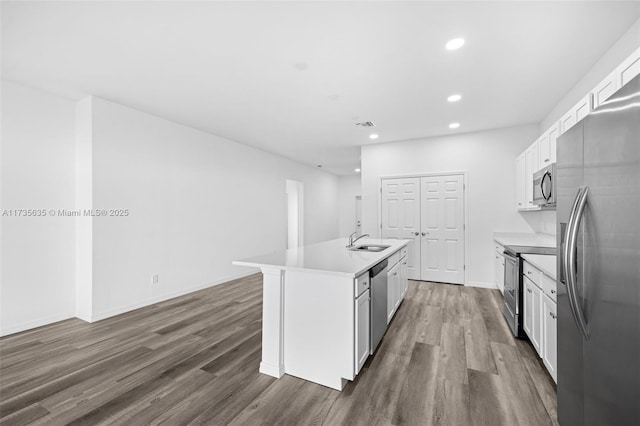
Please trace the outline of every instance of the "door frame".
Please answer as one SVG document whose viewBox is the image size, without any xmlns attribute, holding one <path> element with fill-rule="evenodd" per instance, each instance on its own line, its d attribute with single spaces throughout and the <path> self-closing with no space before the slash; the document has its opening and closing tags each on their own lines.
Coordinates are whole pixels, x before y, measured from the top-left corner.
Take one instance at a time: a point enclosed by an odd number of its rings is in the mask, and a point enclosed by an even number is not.
<svg viewBox="0 0 640 426">
<path fill-rule="evenodd" d="M 468 258 L 468 250 L 466 226 L 468 219 L 467 199 L 468 173 L 467 171 L 453 171 L 449 172 L 423 173 L 388 175 L 379 176 L 378 181 L 378 188 L 377 192 L 378 204 L 378 217 L 377 232 L 379 237 L 382 238 L 381 232 L 382 230 L 382 199 L 381 195 L 382 191 L 382 180 L 387 179 L 412 178 L 432 177 L 437 176 L 462 175 L 463 179 L 463 212 L 464 222 L 463 235 L 464 251 L 463 255 L 464 273 L 463 285 L 468 287 L 468 283 L 466 269 L 466 262 Z"/>
</svg>

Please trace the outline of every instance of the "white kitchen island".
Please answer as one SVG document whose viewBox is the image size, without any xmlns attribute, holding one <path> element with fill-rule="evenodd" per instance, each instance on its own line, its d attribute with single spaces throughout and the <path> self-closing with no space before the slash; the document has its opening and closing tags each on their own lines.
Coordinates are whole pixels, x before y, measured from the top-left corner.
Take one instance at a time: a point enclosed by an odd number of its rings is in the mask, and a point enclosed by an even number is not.
<svg viewBox="0 0 640 426">
<path fill-rule="evenodd" d="M 388 304 L 389 321 L 397 309 L 406 291 L 406 240 L 361 239 L 355 246 L 370 244 L 390 246 L 379 252 L 354 251 L 347 248 L 348 240 L 343 238 L 248 259 L 233 261 L 234 265 L 260 268 L 263 274 L 262 359 L 259 372 L 278 378 L 288 374 L 339 390 L 343 388 L 347 381 L 355 378 L 370 352 L 369 335 L 369 270 L 385 259 L 389 259 Z"/>
</svg>

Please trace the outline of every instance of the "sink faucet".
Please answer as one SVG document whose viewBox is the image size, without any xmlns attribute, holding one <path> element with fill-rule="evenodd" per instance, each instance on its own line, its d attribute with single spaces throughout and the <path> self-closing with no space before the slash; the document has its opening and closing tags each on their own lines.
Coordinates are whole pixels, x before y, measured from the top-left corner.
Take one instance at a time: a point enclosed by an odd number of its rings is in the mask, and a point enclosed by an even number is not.
<svg viewBox="0 0 640 426">
<path fill-rule="evenodd" d="M 353 237 L 357 234 L 357 232 L 353 232 L 349 237 L 349 243 L 347 246 L 347 248 L 351 248 L 354 246 L 355 242 L 362 238 L 367 237 L 370 235 L 368 234 L 364 234 L 354 239 Z"/>
</svg>

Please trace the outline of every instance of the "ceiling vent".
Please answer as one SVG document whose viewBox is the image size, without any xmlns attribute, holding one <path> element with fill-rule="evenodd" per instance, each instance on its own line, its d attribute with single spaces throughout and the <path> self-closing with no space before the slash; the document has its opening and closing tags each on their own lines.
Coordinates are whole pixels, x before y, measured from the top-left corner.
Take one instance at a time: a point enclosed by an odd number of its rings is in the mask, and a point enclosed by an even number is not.
<svg viewBox="0 0 640 426">
<path fill-rule="evenodd" d="M 367 122 L 362 122 L 356 123 L 357 126 L 368 127 L 374 127 L 375 125 L 374 123 L 370 121 L 365 121 Z"/>
</svg>

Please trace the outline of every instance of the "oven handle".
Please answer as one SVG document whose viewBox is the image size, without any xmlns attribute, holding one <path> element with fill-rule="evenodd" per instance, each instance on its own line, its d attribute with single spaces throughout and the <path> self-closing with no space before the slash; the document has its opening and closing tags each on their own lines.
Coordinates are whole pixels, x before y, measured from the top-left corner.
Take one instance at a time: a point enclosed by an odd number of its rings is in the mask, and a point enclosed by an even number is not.
<svg viewBox="0 0 640 426">
<path fill-rule="evenodd" d="M 572 209 L 566 231 L 564 247 L 563 246 L 562 260 L 566 276 L 567 291 L 569 299 L 569 304 L 576 324 L 585 338 L 589 338 L 586 321 L 579 302 L 577 287 L 577 266 L 576 262 L 577 252 L 577 241 L 580 224 L 586 203 L 588 191 L 588 187 L 580 187 L 578 191 Z"/>
</svg>

